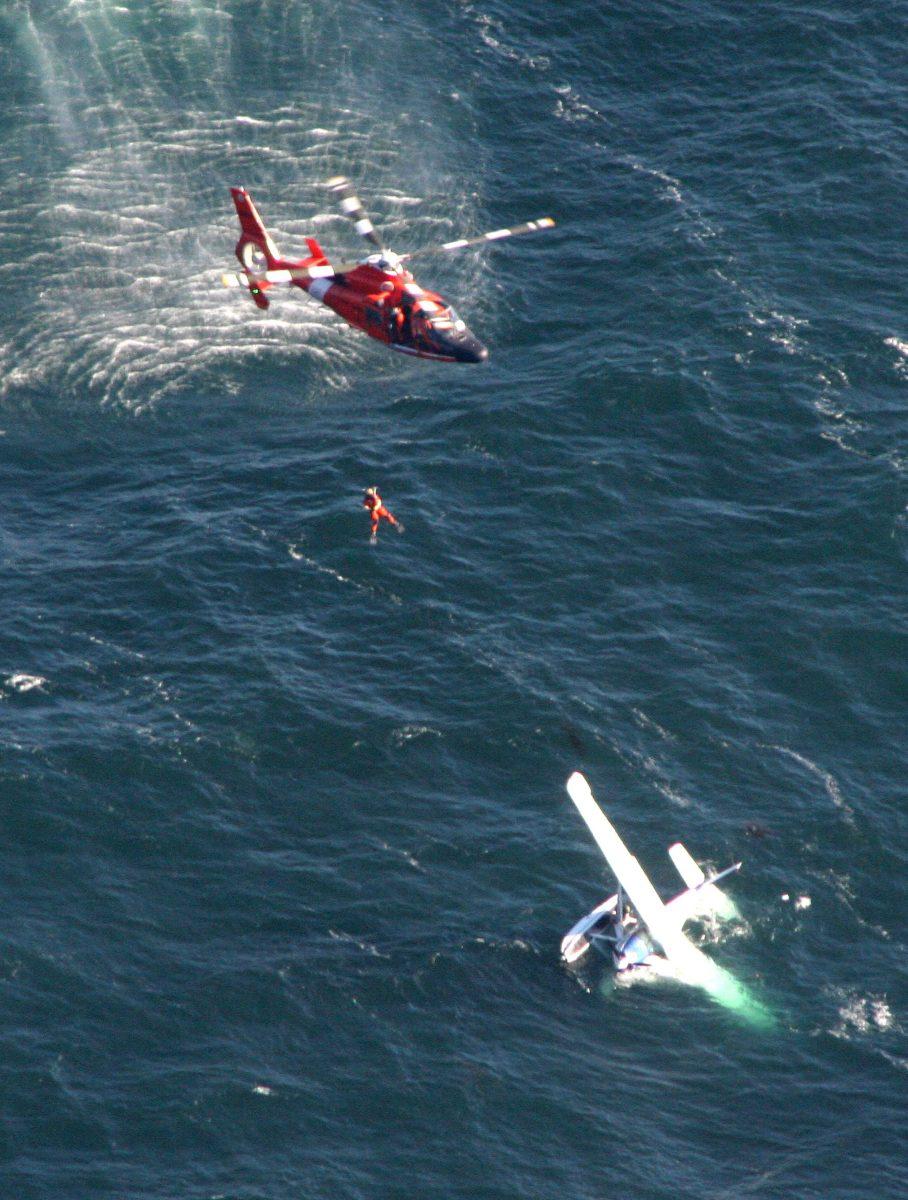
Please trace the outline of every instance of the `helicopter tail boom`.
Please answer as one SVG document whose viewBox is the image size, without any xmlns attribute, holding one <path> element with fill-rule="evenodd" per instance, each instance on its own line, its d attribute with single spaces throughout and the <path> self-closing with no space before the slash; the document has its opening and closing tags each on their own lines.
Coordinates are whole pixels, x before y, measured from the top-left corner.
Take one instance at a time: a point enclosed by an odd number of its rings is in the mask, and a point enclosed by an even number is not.
<svg viewBox="0 0 908 1200">
<path fill-rule="evenodd" d="M 236 246 L 236 254 L 243 267 L 249 270 L 261 266 L 272 270 L 281 259 L 276 246 L 268 233 L 248 192 L 242 187 L 233 187 L 231 191 L 241 228 L 241 235 Z"/>
</svg>

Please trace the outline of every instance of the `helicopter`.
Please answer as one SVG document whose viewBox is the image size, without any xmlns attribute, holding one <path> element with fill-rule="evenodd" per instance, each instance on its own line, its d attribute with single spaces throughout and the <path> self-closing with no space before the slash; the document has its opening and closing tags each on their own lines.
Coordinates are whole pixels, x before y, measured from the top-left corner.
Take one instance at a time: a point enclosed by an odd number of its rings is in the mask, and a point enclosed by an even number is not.
<svg viewBox="0 0 908 1200">
<path fill-rule="evenodd" d="M 310 255 L 297 261 L 283 258 L 267 231 L 248 191 L 242 187 L 230 188 L 242 230 L 235 251 L 243 271 L 221 275 L 224 286 L 245 289 L 259 308 L 266 311 L 270 305 L 269 290 L 280 285 L 298 287 L 330 308 L 351 325 L 398 352 L 443 362 L 480 363 L 488 358 L 488 349 L 469 329 L 453 308 L 437 293 L 419 286 L 405 264 L 418 253 L 447 252 L 553 227 L 554 219 L 547 217 L 470 238 L 458 239 L 399 256 L 385 247 L 346 176 L 336 176 L 325 185 L 338 202 L 342 214 L 353 222 L 356 230 L 373 249 L 357 262 L 332 264 L 314 236 L 305 239 Z"/>
</svg>

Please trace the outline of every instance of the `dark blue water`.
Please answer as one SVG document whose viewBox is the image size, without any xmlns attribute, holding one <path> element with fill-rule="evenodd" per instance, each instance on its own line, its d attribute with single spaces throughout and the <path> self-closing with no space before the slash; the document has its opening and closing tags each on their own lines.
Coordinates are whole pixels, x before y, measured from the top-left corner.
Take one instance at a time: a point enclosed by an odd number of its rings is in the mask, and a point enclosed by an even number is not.
<svg viewBox="0 0 908 1200">
<path fill-rule="evenodd" d="M 906 394 L 908 366 L 904 4 L 505 2 L 20 0 L 0 10 L 0 816 L 0 1193 L 13 1198 L 500 1198 L 903 1197 L 908 1189 L 904 1135 L 908 1030 L 906 971 Z M 400 252 L 551 213 L 553 233 L 419 262 L 418 279 L 445 293 L 492 351 L 486 367 L 441 366 L 393 356 L 295 292 L 264 313 L 218 283 L 237 238 L 228 185 L 248 186 L 281 249 L 300 254 L 310 233 L 343 259 L 358 245 L 321 185 L 349 173 L 388 243 Z M 664 849 L 678 838 L 710 865 L 745 860 L 731 888 L 744 920 L 697 931 L 698 942 L 746 988 L 754 1009 L 736 1012 L 670 980 L 618 989 L 595 968 L 572 974 L 558 962 L 560 935 L 608 889 L 607 869 L 563 789 L 579 768 L 665 895 L 678 885 Z M 407 529 L 370 545 L 361 489 L 375 483 Z"/>
</svg>

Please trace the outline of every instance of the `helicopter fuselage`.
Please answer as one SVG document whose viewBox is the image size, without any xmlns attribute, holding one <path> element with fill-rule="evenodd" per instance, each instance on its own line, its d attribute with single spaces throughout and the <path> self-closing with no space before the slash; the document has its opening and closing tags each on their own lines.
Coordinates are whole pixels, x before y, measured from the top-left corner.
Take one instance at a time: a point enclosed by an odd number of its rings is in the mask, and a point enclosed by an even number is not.
<svg viewBox="0 0 908 1200">
<path fill-rule="evenodd" d="M 478 363 L 487 360 L 488 350 L 440 294 L 421 288 L 405 269 L 387 270 L 368 259 L 343 275 L 294 281 L 313 298 L 321 301 L 351 325 L 395 350 L 418 357 L 450 362 Z"/>
</svg>

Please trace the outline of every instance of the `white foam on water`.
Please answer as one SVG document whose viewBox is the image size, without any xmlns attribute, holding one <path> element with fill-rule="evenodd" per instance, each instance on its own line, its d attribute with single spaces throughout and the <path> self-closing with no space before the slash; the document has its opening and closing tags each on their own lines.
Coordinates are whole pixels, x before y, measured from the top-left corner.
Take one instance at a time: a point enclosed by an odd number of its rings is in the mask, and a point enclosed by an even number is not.
<svg viewBox="0 0 908 1200">
<path fill-rule="evenodd" d="M 893 1013 L 886 997 L 872 994 L 864 995 L 856 991 L 838 989 L 834 994 L 837 1010 L 838 1021 L 830 1031 L 835 1036 L 846 1039 L 853 1033 L 866 1034 L 890 1031 L 894 1025 Z"/>
<path fill-rule="evenodd" d="M 303 553 L 296 544 L 291 544 L 288 548 L 288 552 L 292 558 L 319 573 L 330 576 L 338 582 L 365 593 L 379 596 L 383 599 L 397 606 L 401 606 L 403 602 L 401 597 L 395 593 L 378 587 L 355 580 Z"/>
<path fill-rule="evenodd" d="M 390 959 L 390 955 L 378 949 L 376 945 L 365 939 L 358 938 L 355 935 L 329 928 L 328 933 L 332 940 L 349 945 L 373 957 L 383 959 Z"/>
<path fill-rule="evenodd" d="M 802 754 L 785 746 L 773 744 L 766 747 L 790 758 L 797 762 L 818 779 L 822 781 L 825 790 L 835 808 L 839 810 L 851 824 L 854 820 L 853 810 L 843 797 L 840 786 L 834 776 Z"/>
<path fill-rule="evenodd" d="M 22 672 L 16 672 L 6 678 L 5 682 L 10 687 L 17 692 L 24 693 L 39 689 L 43 689 L 47 683 L 47 679 L 37 675 L 33 675 Z"/>
<path fill-rule="evenodd" d="M 442 738 L 444 736 L 441 731 L 428 726 L 412 724 L 392 730 L 391 737 L 396 746 L 401 747 L 411 741 L 424 737 Z"/>
<path fill-rule="evenodd" d="M 410 866 L 422 872 L 424 869 L 418 859 L 411 852 L 399 847 L 395 847 L 382 840 L 379 844 L 382 849 L 403 859 Z"/>
<path fill-rule="evenodd" d="M 364 352 L 340 334 L 340 320 L 293 289 L 276 296 L 269 312 L 263 315 L 242 296 L 228 295 L 219 285 L 219 270 L 227 261 L 233 245 L 232 212 L 227 195 L 222 212 L 203 214 L 190 232 L 174 224 L 174 210 L 117 213 L 117 203 L 130 204 L 141 186 L 113 152 L 102 149 L 88 153 L 54 185 L 58 193 L 38 223 L 55 229 L 49 268 L 41 262 L 49 247 L 19 259 L 15 271 L 38 284 L 37 295 L 21 326 L 0 342 L 0 395 L 27 386 L 61 387 L 97 396 L 102 404 L 148 405 L 208 374 L 220 374 L 227 363 L 245 364 L 270 353 L 277 361 L 310 361 L 328 375 L 325 384 Z M 106 209 L 95 207 L 90 182 L 103 191 Z"/>
<path fill-rule="evenodd" d="M 908 341 L 893 336 L 888 338 L 884 339 L 884 344 L 894 350 L 895 350 L 898 356 L 893 365 L 896 373 L 903 379 L 908 380 Z"/>
</svg>

